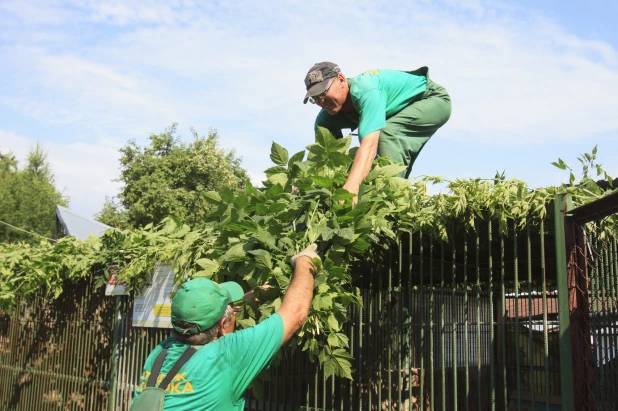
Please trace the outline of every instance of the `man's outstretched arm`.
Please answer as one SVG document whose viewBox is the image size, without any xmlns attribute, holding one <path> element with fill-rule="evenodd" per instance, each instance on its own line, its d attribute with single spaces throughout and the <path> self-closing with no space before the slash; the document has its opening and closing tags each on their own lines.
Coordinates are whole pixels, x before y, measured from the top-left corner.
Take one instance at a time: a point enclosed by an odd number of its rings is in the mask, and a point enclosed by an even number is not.
<svg viewBox="0 0 618 411">
<path fill-rule="evenodd" d="M 313 295 L 315 268 L 312 262 L 312 258 L 319 258 L 316 253 L 317 245 L 313 244 L 297 256 L 293 257 L 292 262 L 294 269 L 293 277 L 284 298 L 281 306 L 277 312 L 281 317 L 283 321 L 284 331 L 282 345 L 289 340 L 296 331 L 302 326 L 308 315 Z"/>
<path fill-rule="evenodd" d="M 377 130 L 367 135 L 362 139 L 358 150 L 357 150 L 351 170 L 347 180 L 343 187 L 345 189 L 354 194 L 358 194 L 360 184 L 366 177 L 371 169 L 373 161 L 377 153 L 380 134 L 380 130 Z M 356 203 L 357 199 L 356 198 L 352 201 Z"/>
</svg>

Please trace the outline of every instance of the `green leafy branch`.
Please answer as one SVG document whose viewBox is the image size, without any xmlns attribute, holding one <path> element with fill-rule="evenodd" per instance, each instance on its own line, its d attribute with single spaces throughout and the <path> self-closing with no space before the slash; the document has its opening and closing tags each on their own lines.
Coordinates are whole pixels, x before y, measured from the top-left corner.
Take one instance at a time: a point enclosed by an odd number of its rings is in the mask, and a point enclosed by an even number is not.
<svg viewBox="0 0 618 411">
<path fill-rule="evenodd" d="M 265 171 L 266 179 L 260 188 L 247 184 L 239 194 L 228 189 L 203 193 L 202 200 L 210 205 L 203 224 L 193 229 L 175 217 L 167 217 L 157 226 L 150 225 L 138 230 L 109 230 L 103 237 L 86 241 L 64 238 L 54 245 L 44 243 L 34 249 L 22 244 L 0 246 L 0 307 L 9 312 L 20 298 L 28 298 L 43 290 L 52 298 L 59 296 L 65 282 L 93 275 L 100 284 L 104 284 L 107 274 L 103 268 L 110 263 L 117 263 L 121 269 L 120 278 L 129 289 L 141 289 L 158 262 L 172 264 L 178 284 L 195 277 L 207 277 L 219 282 L 233 280 L 248 288 L 253 288 L 260 305 L 244 304 L 238 318 L 239 327 L 249 327 L 272 315 L 280 306 L 292 276 L 289 258 L 313 242 L 317 242 L 322 259 L 315 282 L 314 297 L 308 318 L 291 342 L 292 346 L 308 352 L 310 357 L 322 365 L 326 376 L 335 375 L 351 378 L 351 358 L 348 352 L 349 342 L 343 330 L 350 304 L 362 305 L 359 289 L 353 286 L 352 266 L 361 263 L 379 264 L 402 232 L 418 231 L 429 232 L 437 239 L 447 241 L 455 229 L 474 230 L 478 221 L 498 220 L 500 232 L 506 234 L 514 222 L 522 227 L 546 217 L 548 206 L 558 193 L 571 193 L 576 205 L 584 204 L 614 190 L 613 181 L 596 162 L 596 147 L 591 154 L 582 156 L 583 177 L 577 184 L 571 177 L 568 184 L 554 187 L 531 189 L 522 180 L 510 179 L 499 173 L 492 179 L 458 179 L 450 181 L 436 176 L 421 176 L 411 181 L 396 176 L 404 167 L 379 157 L 359 190 L 359 200 L 356 207 L 351 206 L 353 195 L 343 189 L 356 149 L 350 149 L 351 137 L 336 139 L 323 128 L 316 134 L 316 143 L 291 156 L 284 147 L 273 142 L 270 157 L 274 165 Z M 592 169 L 603 176 L 610 189 L 603 188 L 589 176 Z M 444 193 L 427 195 L 428 185 L 445 183 Z M 615 235 L 616 225 L 614 219 L 607 219 L 602 229 Z M 573 172 L 560 158 L 556 166 Z"/>
</svg>

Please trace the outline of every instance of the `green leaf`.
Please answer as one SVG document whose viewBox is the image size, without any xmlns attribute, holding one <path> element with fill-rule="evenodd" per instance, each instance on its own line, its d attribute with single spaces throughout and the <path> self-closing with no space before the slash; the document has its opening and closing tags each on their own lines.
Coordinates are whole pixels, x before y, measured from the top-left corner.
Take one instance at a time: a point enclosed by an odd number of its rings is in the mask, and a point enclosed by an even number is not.
<svg viewBox="0 0 618 411">
<path fill-rule="evenodd" d="M 205 200 L 212 204 L 219 205 L 222 201 L 222 200 L 220 196 L 217 192 L 211 191 L 203 193 L 203 196 Z"/>
<path fill-rule="evenodd" d="M 393 164 L 382 167 L 375 167 L 369 174 L 366 179 L 366 181 L 370 181 L 380 176 L 383 177 L 392 177 L 397 175 L 406 169 L 406 167 L 402 165 L 396 164 Z"/>
<path fill-rule="evenodd" d="M 245 252 L 243 243 L 237 243 L 228 249 L 223 256 L 223 261 L 243 261 L 246 256 L 246 252 Z"/>
<path fill-rule="evenodd" d="M 356 196 L 343 188 L 339 188 L 334 191 L 333 200 L 335 201 L 346 200 L 354 198 Z"/>
<path fill-rule="evenodd" d="M 226 187 L 222 190 L 221 191 L 221 199 L 226 203 L 232 203 L 234 199 L 234 194 L 231 189 Z"/>
<path fill-rule="evenodd" d="M 287 168 L 282 166 L 273 166 L 264 171 L 265 175 L 268 177 L 269 177 L 275 174 L 281 174 L 279 173 L 287 174 Z"/>
<path fill-rule="evenodd" d="M 338 321 L 334 315 L 332 313 L 328 318 L 328 323 L 331 330 L 336 332 L 341 330 L 340 325 Z"/>
<path fill-rule="evenodd" d="M 349 340 L 347 336 L 345 334 L 336 332 L 338 333 L 330 333 L 327 338 L 327 342 L 330 347 L 336 347 L 347 348 L 349 345 Z"/>
<path fill-rule="evenodd" d="M 321 187 L 328 189 L 332 188 L 333 184 L 332 180 L 330 178 L 321 176 L 311 176 L 310 178 L 317 184 Z"/>
<path fill-rule="evenodd" d="M 271 255 L 268 251 L 264 250 L 252 250 L 248 252 L 254 256 L 254 258 L 256 267 L 271 270 L 273 266 L 272 263 L 272 259 Z"/>
<path fill-rule="evenodd" d="M 284 148 L 278 144 L 273 141 L 273 143 L 270 147 L 270 158 L 273 162 L 279 166 L 285 166 L 288 161 L 288 151 Z"/>
<path fill-rule="evenodd" d="M 345 229 L 341 229 L 335 230 L 335 235 L 336 235 L 347 240 L 352 240 L 354 236 L 354 228 L 343 228 Z"/>
<path fill-rule="evenodd" d="M 273 142 L 271 146 L 271 152 L 270 157 L 272 161 L 276 164 L 280 166 L 285 166 L 288 161 L 288 151 L 277 143 Z"/>
<path fill-rule="evenodd" d="M 280 267 L 276 267 L 273 271 L 273 275 L 274 275 L 280 288 L 283 289 L 287 289 L 289 285 L 290 281 L 290 279 L 284 275 Z"/>
<path fill-rule="evenodd" d="M 361 237 L 358 237 L 351 245 L 351 251 L 356 254 L 362 254 L 366 252 L 370 246 L 370 245 L 371 244 Z"/>
<path fill-rule="evenodd" d="M 298 162 L 302 162 L 304 158 L 305 152 L 304 150 L 295 154 L 289 159 L 288 164 L 288 168 L 291 168 L 294 164 Z"/>
<path fill-rule="evenodd" d="M 275 236 L 274 236 L 267 231 L 264 230 L 260 228 L 259 227 L 257 232 L 252 238 L 256 239 L 256 240 L 272 249 L 273 249 L 277 250 L 278 248 L 276 245 L 276 240 Z"/>
<path fill-rule="evenodd" d="M 559 162 L 552 162 L 551 164 L 558 168 L 562 170 L 565 170 L 567 167 L 563 160 L 559 158 L 558 161 Z"/>
<path fill-rule="evenodd" d="M 235 233 L 252 233 L 258 231 L 258 226 L 255 222 L 248 220 L 234 222 L 223 225 L 224 228 L 231 231 Z"/>
<path fill-rule="evenodd" d="M 249 200 L 247 195 L 245 194 L 241 194 L 236 196 L 233 202 L 236 207 L 240 209 L 247 207 L 249 204 Z"/>
<path fill-rule="evenodd" d="M 319 126 L 318 126 L 316 131 L 315 138 L 316 141 L 320 146 L 325 147 L 326 145 L 326 141 L 328 136 L 332 136 L 332 133 L 327 129 L 323 127 Z"/>
<path fill-rule="evenodd" d="M 281 173 L 277 174 L 275 174 L 268 177 L 268 181 L 269 181 L 274 184 L 278 184 L 282 187 L 285 187 L 288 182 L 288 178 L 287 174 Z"/>
<path fill-rule="evenodd" d="M 199 275 L 196 273 L 195 277 L 211 277 L 214 273 L 218 271 L 220 267 L 217 261 L 206 258 L 202 258 L 195 261 L 196 264 L 200 266 L 204 270 L 198 271 Z"/>
<path fill-rule="evenodd" d="M 351 144 L 352 139 L 350 134 L 344 138 L 336 139 L 333 144 L 333 148 L 343 153 L 348 149 Z"/>
<path fill-rule="evenodd" d="M 331 351 L 323 351 L 320 355 L 320 360 L 323 366 L 325 378 L 327 378 L 333 375 L 344 377 L 352 380 L 351 369 L 351 362 L 352 358 L 344 349 L 338 348 Z"/>
</svg>

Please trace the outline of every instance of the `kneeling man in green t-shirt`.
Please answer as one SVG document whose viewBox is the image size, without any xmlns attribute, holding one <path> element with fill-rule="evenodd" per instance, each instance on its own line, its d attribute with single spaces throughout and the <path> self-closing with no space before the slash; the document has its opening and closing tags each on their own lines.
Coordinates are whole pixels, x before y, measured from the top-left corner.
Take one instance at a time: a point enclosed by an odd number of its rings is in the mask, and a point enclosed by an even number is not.
<svg viewBox="0 0 618 411">
<path fill-rule="evenodd" d="M 446 90 L 429 79 L 427 66 L 413 71 L 385 70 L 372 70 L 355 77 L 346 78 L 336 64 L 329 62 L 316 63 L 305 76 L 306 93 L 304 103 L 308 101 L 316 104 L 322 108 L 315 121 L 315 130 L 319 126 L 327 128 L 338 138 L 342 137 L 341 129 L 358 129 L 360 145 L 344 188 L 357 195 L 360 185 L 369 172 L 376 153 L 381 156 L 388 156 L 394 161 L 404 164 L 408 168 L 400 175 L 407 178 L 418 155 L 431 136 L 449 120 L 451 112 L 451 100 Z"/>
<path fill-rule="evenodd" d="M 218 411 L 243 410 L 245 403 L 245 391 L 254 378 L 267 367 L 278 350 L 300 327 L 307 317 L 313 296 L 315 267 L 311 261 L 319 256 L 315 253 L 317 246 L 313 244 L 291 260 L 294 270 L 294 275 L 279 310 L 258 325 L 235 332 L 235 310 L 233 302 L 242 299 L 244 294 L 242 288 L 235 282 L 217 283 L 205 278 L 197 278 L 184 283 L 173 298 L 171 308 L 172 336 L 157 346 L 147 358 L 133 402 L 154 382 L 159 386 L 176 363 L 188 352 L 193 352 L 170 380 L 165 389 L 164 410 Z M 152 369 L 160 369 L 159 373 L 151 378 Z M 164 359 L 157 366 L 158 357 Z M 160 356 L 163 350 L 168 351 Z"/>
</svg>

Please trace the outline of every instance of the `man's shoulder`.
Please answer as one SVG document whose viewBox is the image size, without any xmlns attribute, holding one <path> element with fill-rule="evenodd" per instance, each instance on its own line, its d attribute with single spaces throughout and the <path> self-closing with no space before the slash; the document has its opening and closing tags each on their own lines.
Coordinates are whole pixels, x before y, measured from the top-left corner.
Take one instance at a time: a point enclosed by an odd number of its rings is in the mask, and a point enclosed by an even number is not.
<svg viewBox="0 0 618 411">
<path fill-rule="evenodd" d="M 257 324 L 234 333 L 232 334 L 236 334 L 249 333 L 256 332 L 281 328 L 283 327 L 283 321 L 281 317 L 278 313 L 274 313 L 264 320 Z"/>
<path fill-rule="evenodd" d="M 379 79 L 378 76 L 380 72 L 379 70 L 370 70 L 350 79 L 351 80 L 350 91 L 352 95 L 364 92 L 364 91 L 378 87 L 379 83 Z"/>
<path fill-rule="evenodd" d="M 279 333 L 279 332 L 283 333 L 283 321 L 279 314 L 275 313 L 263 321 L 257 324 L 229 334 L 219 339 L 219 340 L 227 350 L 236 345 L 252 344 L 255 341 L 260 341 L 264 340 L 266 336 Z"/>
</svg>

